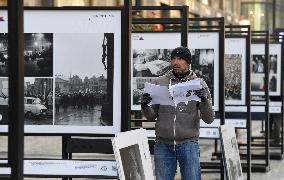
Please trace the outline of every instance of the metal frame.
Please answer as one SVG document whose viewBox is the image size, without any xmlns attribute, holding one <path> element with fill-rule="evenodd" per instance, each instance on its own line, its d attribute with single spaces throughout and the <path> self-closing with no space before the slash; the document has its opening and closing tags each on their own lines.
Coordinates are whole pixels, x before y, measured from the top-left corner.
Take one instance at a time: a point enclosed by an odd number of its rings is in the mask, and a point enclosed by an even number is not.
<svg viewBox="0 0 284 180">
<path fill-rule="evenodd" d="M 225 122 L 225 108 L 224 87 L 224 54 L 225 48 L 224 49 L 225 34 L 225 30 L 224 19 L 223 17 L 217 18 L 218 17 L 215 17 L 211 18 L 190 18 L 188 19 L 189 23 L 188 32 L 191 33 L 213 32 L 218 32 L 219 34 L 219 110 L 215 116 L 220 118 L 220 125 L 223 125 Z M 219 167 L 213 162 L 201 162 L 201 168 L 206 169 L 220 169 L 220 175 L 222 180 L 224 179 L 224 169 L 223 160 L 221 156 L 220 160 Z M 220 139 L 212 139 L 215 140 L 215 151 L 217 151 L 218 142 L 216 141 Z M 207 24 L 201 25 L 199 24 L 203 22 Z M 218 24 L 216 25 L 212 25 L 213 23 Z"/>
<path fill-rule="evenodd" d="M 246 160 L 247 160 L 246 164 L 243 164 L 244 170 L 246 170 L 248 180 L 251 178 L 251 106 L 250 99 L 251 93 L 250 95 L 251 89 L 251 53 L 250 49 L 251 39 L 251 33 L 250 26 L 248 25 L 225 25 L 226 29 L 228 29 L 226 32 L 226 38 L 245 38 L 246 40 L 246 97 L 245 105 L 247 109 L 248 110 L 244 113 L 238 112 L 231 113 L 226 111 L 226 117 L 231 115 L 235 118 L 243 118 L 244 115 L 246 118 L 247 144 L 246 145 L 247 151 Z M 241 31 L 238 29 L 242 29 Z"/>
<path fill-rule="evenodd" d="M 177 27 L 175 26 L 171 29 L 166 29 L 163 31 L 149 31 L 145 30 L 139 31 L 131 31 L 134 33 L 164 33 L 162 32 L 171 33 L 181 33 L 181 46 L 183 46 L 187 47 L 187 37 L 188 39 L 187 30 L 187 25 L 188 10 L 188 6 L 133 6 L 131 10 L 135 11 L 160 10 L 163 11 L 176 10 L 180 11 L 182 16 L 181 18 L 133 18 L 132 20 L 132 24 L 162 24 L 181 25 Z M 136 129 L 141 127 L 143 122 L 151 122 L 147 120 L 142 120 L 142 116 L 141 111 L 131 111 L 134 113 L 135 119 L 131 119 L 131 121 L 135 124 L 134 128 L 132 125 L 131 129 Z M 153 147 L 151 142 L 150 145 L 150 151 L 153 152 Z M 146 128 L 149 130 L 153 130 L 156 128 Z"/>
<path fill-rule="evenodd" d="M 9 13 L 9 43 L 9 52 L 10 62 L 14 65 L 9 66 L 9 102 L 10 106 L 9 111 L 9 119 L 13 119 L 14 121 L 9 120 L 9 129 L 8 133 L 1 133 L 0 135 L 9 135 L 9 146 L 8 155 L 9 165 L 11 165 L 12 172 L 11 177 L 13 179 L 23 179 L 23 143 L 24 135 L 29 136 L 62 136 L 62 159 L 72 159 L 71 149 L 66 145 L 69 145 L 68 141 L 70 140 L 72 135 L 78 136 L 99 137 L 111 137 L 115 134 L 71 134 L 50 133 L 52 134 L 44 133 L 24 133 L 24 106 L 23 99 L 24 95 L 23 54 L 23 5 L 22 1 L 9 1 L 8 11 Z M 122 23 L 121 28 L 121 45 L 122 49 L 121 58 L 121 78 L 122 86 L 121 84 L 122 92 L 121 105 L 122 109 L 121 122 L 121 131 L 126 131 L 130 129 L 130 122 L 128 121 L 130 118 L 130 111 L 129 104 L 130 100 L 128 90 L 129 92 L 129 77 L 128 73 L 129 69 L 129 61 L 122 61 L 130 58 L 130 33 L 131 17 L 129 13 L 131 6 L 127 5 L 129 1 L 125 0 L 125 7 L 49 7 L 28 7 L 24 10 L 120 10 Z M 75 145 L 84 146 L 85 144 L 80 142 Z M 15 29 L 15 24 L 19 26 Z M 93 152 L 98 147 L 94 147 Z M 21 58 L 21 62 L 17 60 Z M 92 143 L 88 140 L 88 144 Z M 7 8 L 0 8 L 5 10 Z M 3 178 L 7 180 L 7 177 Z"/>
<path fill-rule="evenodd" d="M 270 36 L 269 35 L 269 31 L 252 31 L 252 43 L 255 44 L 264 44 L 265 46 L 265 54 L 264 71 L 265 77 L 264 84 L 266 88 L 265 89 L 264 99 L 265 103 L 265 112 L 263 113 L 255 113 L 257 112 L 252 113 L 252 120 L 256 119 L 260 115 L 265 116 L 265 143 L 264 147 L 265 153 L 264 155 L 260 154 L 262 155 L 251 154 L 252 159 L 264 160 L 265 162 L 264 164 L 260 163 L 251 164 L 254 166 L 251 170 L 258 172 L 266 172 L 270 170 L 270 156 L 269 149 L 270 145 L 269 140 L 270 140 L 269 123 L 269 89 L 268 91 L 269 83 L 269 41 Z M 252 141 L 251 146 L 255 146 Z M 254 139 L 254 137 L 251 138 Z"/>
</svg>

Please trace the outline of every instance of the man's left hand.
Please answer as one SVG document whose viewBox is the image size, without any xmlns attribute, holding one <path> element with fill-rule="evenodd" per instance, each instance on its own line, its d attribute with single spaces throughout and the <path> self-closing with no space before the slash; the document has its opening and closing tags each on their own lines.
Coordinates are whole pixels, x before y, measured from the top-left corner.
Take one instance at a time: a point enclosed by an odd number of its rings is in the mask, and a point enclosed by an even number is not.
<svg viewBox="0 0 284 180">
<path fill-rule="evenodd" d="M 207 91 L 203 88 L 199 90 L 197 90 L 195 91 L 195 95 L 197 95 L 201 100 L 201 102 L 205 102 L 205 100 L 206 100 L 208 96 L 207 95 Z"/>
</svg>

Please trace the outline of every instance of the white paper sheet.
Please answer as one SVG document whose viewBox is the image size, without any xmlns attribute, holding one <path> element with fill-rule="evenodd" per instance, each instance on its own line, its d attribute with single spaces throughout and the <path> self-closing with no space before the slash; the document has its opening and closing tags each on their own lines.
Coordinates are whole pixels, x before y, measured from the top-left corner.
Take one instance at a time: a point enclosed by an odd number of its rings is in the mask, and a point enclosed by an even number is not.
<svg viewBox="0 0 284 180">
<path fill-rule="evenodd" d="M 200 84 L 200 80 L 192 80 L 188 81 L 176 84 L 172 86 L 170 86 L 169 91 L 174 100 L 175 104 L 177 104 L 181 102 L 194 101 L 200 101 L 200 99 L 196 94 L 195 96 L 195 91 L 201 89 L 202 87 Z"/>
<path fill-rule="evenodd" d="M 149 93 L 152 99 L 151 103 L 149 104 L 153 104 L 168 105 L 175 106 L 174 101 L 173 101 L 169 91 L 167 87 L 165 86 L 156 85 L 149 83 L 145 83 L 145 87 L 144 91 L 145 93 Z"/>
</svg>

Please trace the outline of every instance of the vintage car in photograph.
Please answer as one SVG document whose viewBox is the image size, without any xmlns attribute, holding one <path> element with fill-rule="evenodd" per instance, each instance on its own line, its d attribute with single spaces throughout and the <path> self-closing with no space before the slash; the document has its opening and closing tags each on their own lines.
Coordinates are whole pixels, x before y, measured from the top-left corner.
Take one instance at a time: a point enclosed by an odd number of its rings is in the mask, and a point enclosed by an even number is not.
<svg viewBox="0 0 284 180">
<path fill-rule="evenodd" d="M 29 97 L 24 97 L 24 112 L 26 117 L 38 116 L 42 116 L 43 117 L 47 115 L 46 112 L 47 114 L 47 108 L 43 105 L 42 104 L 41 100 L 39 98 Z"/>
</svg>

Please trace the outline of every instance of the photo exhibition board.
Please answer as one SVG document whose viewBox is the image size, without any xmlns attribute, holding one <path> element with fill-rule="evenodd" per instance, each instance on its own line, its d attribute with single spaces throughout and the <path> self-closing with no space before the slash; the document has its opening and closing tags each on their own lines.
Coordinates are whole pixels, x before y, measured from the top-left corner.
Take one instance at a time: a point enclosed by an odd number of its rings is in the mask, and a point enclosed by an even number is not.
<svg viewBox="0 0 284 180">
<path fill-rule="evenodd" d="M 188 35 L 188 46 L 191 51 L 192 59 L 191 69 L 196 73 L 198 77 L 203 79 L 207 84 L 209 88 L 211 95 L 212 99 L 212 103 L 214 111 L 219 111 L 219 32 L 189 32 Z"/>
<path fill-rule="evenodd" d="M 114 134 L 121 131 L 121 40 L 121 10 L 84 10 L 24 10 L 24 48 L 25 82 L 24 84 L 25 133 L 58 134 Z M 0 23 L 0 42 L 2 45 L 0 51 L 1 64 L 0 73 L 0 85 L 2 93 L 1 100 L 1 111 L 2 117 L 7 116 L 8 96 L 7 61 L 7 11 L 1 10 L 0 15 L 4 19 Z M 0 122 L 0 132 L 7 132 L 7 120 Z"/>
<path fill-rule="evenodd" d="M 282 60 L 281 47 L 282 49 L 281 44 L 273 44 L 273 43 L 269 45 L 270 59 L 269 78 L 270 76 L 270 90 L 269 95 L 272 96 L 280 96 L 281 94 L 281 77 L 282 79 L 281 75 Z"/>
<path fill-rule="evenodd" d="M 181 46 L 181 33 L 171 33 L 167 32 L 155 33 L 145 33 L 132 33 L 131 70 L 131 110 L 142 110 L 140 105 L 141 101 L 141 96 L 144 92 L 145 83 L 155 83 L 157 77 L 163 75 L 170 70 L 170 55 L 173 49 L 177 47 Z"/>
<path fill-rule="evenodd" d="M 225 52 L 224 61 L 225 73 L 224 71 L 225 77 L 224 81 L 225 87 L 225 105 L 245 105 L 246 83 L 245 84 L 246 78 L 246 38 L 225 38 Z"/>
<path fill-rule="evenodd" d="M 225 167 L 226 179 L 231 180 L 244 180 L 243 176 L 240 158 L 237 141 L 235 133 L 235 128 L 228 124 L 220 126 L 221 143 L 222 149 L 222 155 L 225 162 Z"/>
<path fill-rule="evenodd" d="M 152 164 L 149 148 L 146 130 L 144 129 L 138 129 L 116 134 L 112 141 L 113 148 L 115 156 L 119 178 L 121 180 L 132 180 L 136 179 L 147 180 L 154 180 Z"/>
</svg>

